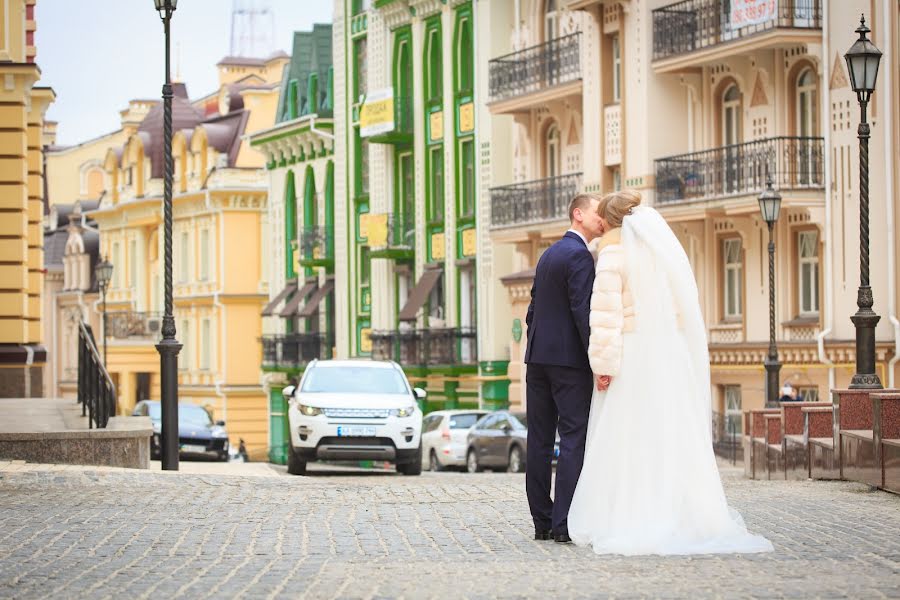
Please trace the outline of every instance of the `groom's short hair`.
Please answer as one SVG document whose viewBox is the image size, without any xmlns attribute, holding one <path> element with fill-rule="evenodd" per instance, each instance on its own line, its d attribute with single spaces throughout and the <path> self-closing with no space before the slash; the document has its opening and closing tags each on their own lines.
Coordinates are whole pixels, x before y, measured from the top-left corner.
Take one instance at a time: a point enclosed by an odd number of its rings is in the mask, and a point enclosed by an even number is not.
<svg viewBox="0 0 900 600">
<path fill-rule="evenodd" d="M 592 201 L 600 201 L 600 197 L 594 194 L 585 192 L 577 194 L 571 201 L 568 208 L 568 214 L 570 222 L 574 222 L 574 210 L 577 208 L 585 211 L 589 208 Z"/>
</svg>

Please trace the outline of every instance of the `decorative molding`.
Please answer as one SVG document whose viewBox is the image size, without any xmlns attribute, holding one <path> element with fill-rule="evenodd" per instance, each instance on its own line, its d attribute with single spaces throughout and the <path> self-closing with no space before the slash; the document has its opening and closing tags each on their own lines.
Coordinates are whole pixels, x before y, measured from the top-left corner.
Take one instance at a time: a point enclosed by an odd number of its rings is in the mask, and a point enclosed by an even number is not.
<svg viewBox="0 0 900 600">
<path fill-rule="evenodd" d="M 758 70 L 756 75 L 753 92 L 750 103 L 750 107 L 762 106 L 766 106 L 769 104 L 769 100 L 765 90 L 765 85 L 763 80 L 764 76 L 762 70 Z"/>
<path fill-rule="evenodd" d="M 831 74 L 829 87 L 832 89 L 837 89 L 849 87 L 849 82 L 844 69 L 844 62 L 838 53 L 836 53 L 833 62 L 834 66 Z"/>
</svg>

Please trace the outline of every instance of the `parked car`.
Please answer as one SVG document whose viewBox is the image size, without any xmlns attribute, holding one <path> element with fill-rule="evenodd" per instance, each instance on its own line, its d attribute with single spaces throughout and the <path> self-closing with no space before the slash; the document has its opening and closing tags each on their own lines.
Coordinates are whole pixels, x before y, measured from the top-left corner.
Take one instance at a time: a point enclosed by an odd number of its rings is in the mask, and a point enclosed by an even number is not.
<svg viewBox="0 0 900 600">
<path fill-rule="evenodd" d="M 425 390 L 411 387 L 401 368 L 394 361 L 354 360 L 313 360 L 306 369 L 298 386 L 288 386 L 282 391 L 289 403 L 288 416 L 290 431 L 288 461 L 288 472 L 297 475 L 305 474 L 307 463 L 318 460 L 375 460 L 394 462 L 398 471 L 406 475 L 420 475 L 422 467 L 422 414 L 417 401 L 425 398 Z"/>
<path fill-rule="evenodd" d="M 179 403 L 178 408 L 179 440 L 179 457 L 213 458 L 227 462 L 229 455 L 229 443 L 224 421 L 213 422 L 208 412 L 202 406 L 186 403 Z M 159 401 L 143 400 L 138 403 L 133 410 L 133 416 L 146 416 L 150 418 L 153 429 L 151 440 L 151 458 L 158 460 L 161 456 L 161 405 Z"/>
<path fill-rule="evenodd" d="M 467 471 L 471 473 L 479 472 L 486 468 L 493 470 L 503 469 L 512 472 L 524 472 L 527 452 L 527 425 L 525 412 L 496 411 L 483 417 L 476 423 L 468 434 L 466 460 Z"/>
<path fill-rule="evenodd" d="M 431 471 L 441 471 L 449 467 L 465 467 L 468 433 L 478 420 L 489 412 L 482 410 L 443 410 L 432 412 L 425 416 L 423 423 L 422 443 L 423 451 L 423 467 L 427 466 Z"/>
</svg>

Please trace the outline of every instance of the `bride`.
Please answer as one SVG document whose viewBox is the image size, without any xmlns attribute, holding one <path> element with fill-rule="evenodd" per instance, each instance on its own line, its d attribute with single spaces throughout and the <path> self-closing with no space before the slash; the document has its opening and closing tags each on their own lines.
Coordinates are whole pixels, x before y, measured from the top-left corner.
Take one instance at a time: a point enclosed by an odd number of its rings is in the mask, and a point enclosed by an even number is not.
<svg viewBox="0 0 900 600">
<path fill-rule="evenodd" d="M 568 518 L 569 535 L 577 545 L 591 545 L 597 554 L 692 554 L 772 551 L 771 542 L 748 532 L 739 514 L 728 507 L 712 450 L 710 381 L 708 350 L 696 283 L 686 254 L 668 225 L 654 209 L 640 206 L 639 192 L 623 191 L 605 195 L 598 208 L 604 233 L 597 246 L 596 276 L 591 300 L 589 358 L 597 383 L 591 407 L 583 469 L 575 491 Z"/>
</svg>

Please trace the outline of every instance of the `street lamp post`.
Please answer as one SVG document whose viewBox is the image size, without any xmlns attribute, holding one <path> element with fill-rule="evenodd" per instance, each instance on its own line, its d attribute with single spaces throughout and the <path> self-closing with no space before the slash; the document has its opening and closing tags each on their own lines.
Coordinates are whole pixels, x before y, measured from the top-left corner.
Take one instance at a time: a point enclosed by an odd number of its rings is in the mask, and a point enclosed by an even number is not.
<svg viewBox="0 0 900 600">
<path fill-rule="evenodd" d="M 154 0 L 155 8 L 159 13 L 164 25 L 165 45 L 165 82 L 162 89 L 162 94 L 164 105 L 164 157 L 165 163 L 164 192 L 164 243 L 165 309 L 162 326 L 162 340 L 156 346 L 160 356 L 161 370 L 161 457 L 163 470 L 178 470 L 179 465 L 178 424 L 178 401 L 177 360 L 181 346 L 175 338 L 176 330 L 173 314 L 172 283 L 172 189 L 173 171 L 172 148 L 172 100 L 173 96 L 170 72 L 170 20 L 176 8 L 177 0 Z"/>
<path fill-rule="evenodd" d="M 851 318 L 856 328 L 856 371 L 849 387 L 853 389 L 882 389 L 882 384 L 875 370 L 875 329 L 880 318 L 872 309 L 874 302 L 869 277 L 869 166 L 868 145 L 870 130 L 866 115 L 867 104 L 875 88 L 879 65 L 882 54 L 867 37 L 869 30 L 862 16 L 857 31 L 859 37 L 845 55 L 852 88 L 856 94 L 861 110 L 861 119 L 858 129 L 860 160 L 860 283 L 857 302 L 858 310 Z"/>
<path fill-rule="evenodd" d="M 112 275 L 113 265 L 105 258 L 95 266 L 95 276 L 102 295 L 102 318 L 103 340 L 103 355 L 104 367 L 107 367 L 107 322 L 106 299 L 106 292 Z"/>
<path fill-rule="evenodd" d="M 775 246 L 773 234 L 775 225 L 779 216 L 782 198 L 778 192 L 774 190 L 771 175 L 767 179 L 767 188 L 759 195 L 758 200 L 762 219 L 767 223 L 769 235 L 768 247 L 769 263 L 769 350 L 764 362 L 766 373 L 766 406 L 772 408 L 777 406 L 780 371 L 782 365 L 779 361 L 775 335 Z"/>
</svg>

